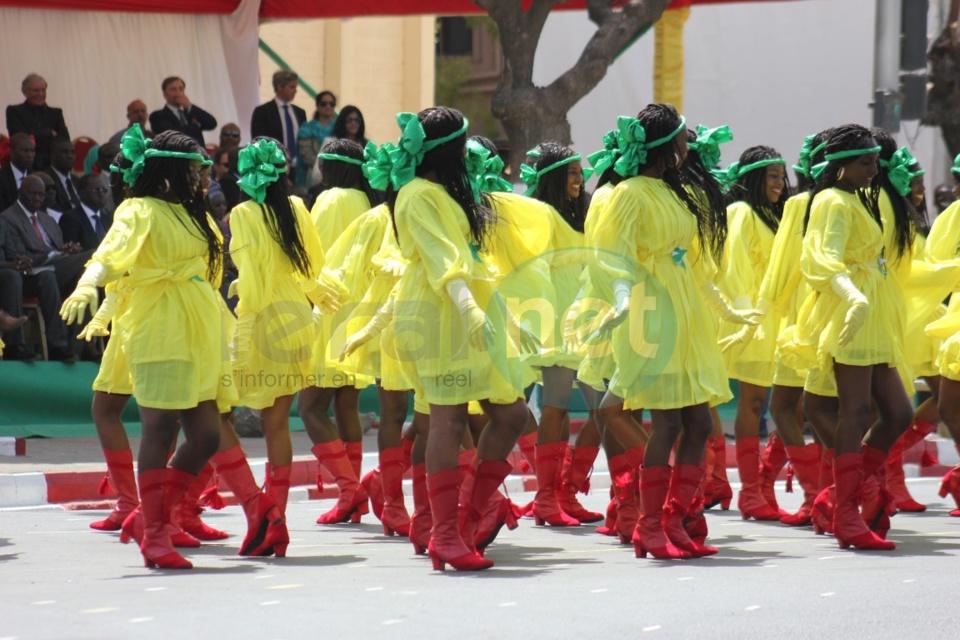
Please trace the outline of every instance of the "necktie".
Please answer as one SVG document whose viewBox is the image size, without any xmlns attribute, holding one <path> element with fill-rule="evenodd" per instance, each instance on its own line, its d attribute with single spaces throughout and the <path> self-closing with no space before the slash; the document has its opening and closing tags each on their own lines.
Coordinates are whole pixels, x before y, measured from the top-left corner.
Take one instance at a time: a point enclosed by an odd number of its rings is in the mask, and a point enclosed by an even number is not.
<svg viewBox="0 0 960 640">
<path fill-rule="evenodd" d="M 294 124 L 292 116 L 290 112 L 290 105 L 283 105 L 284 119 L 285 139 L 286 145 L 290 153 L 291 158 L 297 158 L 297 144 L 294 132 Z"/>
<path fill-rule="evenodd" d="M 181 108 L 180 108 L 176 111 L 178 111 L 179 118 L 181 125 L 187 125 L 188 123 L 185 113 L 185 111 Z"/>
<path fill-rule="evenodd" d="M 36 234 L 41 244 L 46 244 L 46 243 L 39 225 L 38 219 L 36 213 L 30 216 L 33 227 Z"/>
<path fill-rule="evenodd" d="M 68 174 L 65 181 L 67 193 L 72 206 L 75 207 L 80 207 L 80 202 L 77 193 L 72 183 L 72 180 Z"/>
<path fill-rule="evenodd" d="M 93 217 L 95 223 L 94 228 L 98 241 L 102 241 L 104 237 L 106 232 L 101 221 L 101 217 L 99 213 L 95 213 Z"/>
</svg>

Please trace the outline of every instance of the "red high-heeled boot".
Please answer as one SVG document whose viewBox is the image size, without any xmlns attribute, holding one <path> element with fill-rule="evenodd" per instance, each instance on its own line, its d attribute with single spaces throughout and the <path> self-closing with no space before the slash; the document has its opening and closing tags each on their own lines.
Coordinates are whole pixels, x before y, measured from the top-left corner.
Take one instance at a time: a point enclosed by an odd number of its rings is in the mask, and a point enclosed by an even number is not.
<svg viewBox="0 0 960 640">
<path fill-rule="evenodd" d="M 268 555 L 280 547 L 285 550 L 290 539 L 282 512 L 271 497 L 261 491 L 254 478 L 241 446 L 237 445 L 225 451 L 217 453 L 211 458 L 211 462 L 224 483 L 237 498 L 242 506 L 247 522 L 247 531 L 237 555 L 250 556 Z"/>
<path fill-rule="evenodd" d="M 705 503 L 705 508 L 709 509 L 719 504 L 722 510 L 728 510 L 733 496 L 733 492 L 728 480 L 726 468 L 726 436 L 708 438 L 708 447 L 713 451 L 713 464 L 711 478 L 713 488 L 710 500 Z"/>
<path fill-rule="evenodd" d="M 363 477 L 362 470 L 363 448 L 362 440 L 358 442 L 344 442 L 344 446 L 349 460 L 354 471 L 355 475 L 358 480 Z M 351 516 L 349 520 L 353 523 L 357 523 L 361 522 L 361 516 L 369 513 L 368 501 L 366 499 Z"/>
<path fill-rule="evenodd" d="M 762 456 L 760 457 L 759 478 L 759 486 L 760 492 L 769 506 L 779 513 L 781 517 L 791 515 L 779 507 L 775 492 L 775 482 L 781 471 L 787 462 L 788 458 L 782 439 L 774 432 L 769 437 Z"/>
<path fill-rule="evenodd" d="M 614 487 L 611 480 L 610 493 L 610 500 L 605 511 L 605 515 L 604 524 L 596 528 L 595 532 L 601 535 L 616 537 L 618 536 L 617 523 L 617 504 L 615 496 Z"/>
<path fill-rule="evenodd" d="M 212 465 L 208 463 L 202 469 L 194 482 L 183 495 L 181 499 L 175 506 L 172 516 L 172 521 L 188 534 L 201 541 L 212 541 L 221 540 L 229 537 L 229 533 L 212 528 L 201 520 L 199 515 L 203 510 L 198 503 L 200 495 L 206 488 L 209 483 L 214 471 Z"/>
<path fill-rule="evenodd" d="M 392 447 L 380 452 L 379 456 L 384 504 L 381 516 L 384 534 L 391 535 L 409 536 L 410 530 L 410 517 L 405 506 L 402 485 L 402 478 L 404 470 L 404 453 L 401 447 Z"/>
<path fill-rule="evenodd" d="M 536 470 L 538 487 L 533 504 L 533 512 L 537 525 L 564 526 L 579 526 L 579 521 L 564 513 L 561 509 L 556 496 L 557 479 L 563 456 L 567 446 L 566 442 L 561 441 L 538 444 L 536 448 Z"/>
<path fill-rule="evenodd" d="M 884 540 L 890 527 L 890 517 L 896 513 L 893 497 L 886 488 L 886 479 L 884 474 L 888 452 L 863 443 L 862 447 L 863 459 L 863 480 L 860 497 L 862 518 L 869 528 Z"/>
<path fill-rule="evenodd" d="M 267 461 L 265 468 L 266 474 L 263 490 L 274 502 L 285 521 L 285 513 L 288 500 L 292 465 L 273 465 Z M 289 541 L 275 543 L 273 550 L 277 557 L 285 557 Z M 271 555 L 266 548 L 263 555 Z"/>
<path fill-rule="evenodd" d="M 751 518 L 761 521 L 779 521 L 781 514 L 769 505 L 760 491 L 759 468 L 759 437 L 744 437 L 736 440 L 737 463 L 741 482 L 741 488 L 738 495 L 738 507 L 744 520 Z"/>
<path fill-rule="evenodd" d="M 517 445 L 521 452 L 522 459 L 519 466 L 522 472 L 527 473 L 530 471 L 536 472 L 536 447 L 538 435 L 536 431 L 522 435 L 518 438 Z"/>
<path fill-rule="evenodd" d="M 803 447 L 787 446 L 786 451 L 797 479 L 804 493 L 804 500 L 797 513 L 781 517 L 780 522 L 792 526 L 805 526 L 811 523 L 811 514 L 814 502 L 818 493 L 819 469 L 822 456 L 822 447 L 814 442 Z"/>
<path fill-rule="evenodd" d="M 698 465 L 676 465 L 673 469 L 662 515 L 662 526 L 670 542 L 677 548 L 687 552 L 693 557 L 701 557 L 717 554 L 717 548 L 699 544 L 692 539 L 684 523 L 686 518 L 693 515 L 703 473 L 703 469 Z M 706 528 L 705 517 L 702 523 L 698 521 L 696 534 L 701 534 L 700 528 Z M 702 531 L 704 538 L 706 537 L 706 531 Z"/>
<path fill-rule="evenodd" d="M 464 476 L 464 485 L 470 487 L 466 492 L 461 487 L 460 500 L 460 536 L 466 545 L 472 550 L 476 550 L 476 543 L 478 535 L 478 526 L 491 504 L 494 494 L 498 494 L 498 489 L 512 469 L 512 465 L 505 461 L 493 461 L 476 458 L 471 467 L 472 482 L 468 482 L 467 476 Z M 490 536 L 489 532 L 483 531 L 480 536 L 486 544 L 490 543 L 484 539 Z M 494 526 L 495 536 L 503 522 Z"/>
<path fill-rule="evenodd" d="M 936 425 L 916 418 L 913 424 L 897 441 L 891 449 L 886 464 L 886 470 L 887 488 L 893 497 L 895 506 L 899 511 L 910 512 L 924 512 L 927 506 L 918 502 L 910 495 L 906 485 L 903 464 L 904 453 L 909 450 L 936 430 Z"/>
<path fill-rule="evenodd" d="M 849 453 L 836 456 L 834 462 L 834 472 L 836 492 L 836 506 L 834 516 L 834 534 L 841 549 L 845 549 L 851 546 L 866 550 L 890 550 L 895 548 L 895 544 L 882 539 L 872 532 L 862 520 L 858 507 L 858 495 L 861 489 L 863 472 L 863 455 L 859 453 Z"/>
<path fill-rule="evenodd" d="M 599 453 L 599 447 L 592 447 L 568 445 L 565 452 L 557 495 L 559 505 L 563 512 L 583 523 L 591 523 L 603 520 L 603 514 L 589 511 L 580 504 L 576 496 L 579 491 L 587 495 L 589 488 L 589 475 L 593 467 L 594 462 Z"/>
<path fill-rule="evenodd" d="M 484 556 L 484 551 L 496 538 L 504 525 L 510 530 L 516 529 L 519 525 L 518 521 L 522 514 L 521 507 L 515 504 L 497 489 L 489 499 L 485 510 L 475 530 L 474 539 L 474 547 L 480 555 Z"/>
<path fill-rule="evenodd" d="M 629 450 L 609 460 L 611 478 L 617 505 L 617 519 L 616 528 L 621 544 L 628 544 L 631 540 L 640 515 L 638 500 L 637 484 L 639 466 L 642 459 L 642 450 Z"/>
<path fill-rule="evenodd" d="M 337 439 L 329 442 L 315 445 L 311 451 L 319 461 L 334 477 L 340 493 L 336 504 L 333 509 L 322 515 L 317 520 L 317 524 L 336 524 L 346 522 L 351 519 L 351 516 L 367 502 L 367 494 L 359 484 L 356 473 L 341 440 Z"/>
<path fill-rule="evenodd" d="M 139 504 L 132 454 L 131 449 L 115 450 L 102 449 L 107 465 L 107 474 L 100 486 L 100 494 L 104 495 L 108 491 L 111 484 L 117 493 L 118 497 L 116 504 L 108 517 L 103 520 L 89 523 L 90 528 L 103 531 L 116 531 L 121 529 L 124 521 L 136 508 Z"/>
<path fill-rule="evenodd" d="M 949 471 L 943 478 L 938 493 L 940 497 L 945 497 L 949 494 L 952 496 L 959 509 L 950 512 L 950 516 L 960 516 L 960 464 Z M 960 444 L 956 444 L 956 449 L 960 454 Z"/>
<path fill-rule="evenodd" d="M 835 453 L 834 449 L 824 448 L 821 459 L 818 485 L 819 491 L 811 510 L 811 518 L 816 535 L 833 534 L 833 519 L 835 508 L 835 491 L 833 471 L 833 465 Z"/>
<path fill-rule="evenodd" d="M 172 506 L 181 496 L 195 477 L 185 472 L 171 468 L 142 471 L 138 475 L 140 489 L 141 507 L 144 523 L 143 536 L 140 548 L 146 568 L 179 569 L 192 569 L 192 564 L 173 549 L 168 530 Z"/>
<path fill-rule="evenodd" d="M 444 571 L 446 564 L 450 564 L 456 571 L 470 571 L 486 569 L 493 566 L 493 562 L 483 558 L 467 547 L 460 535 L 458 500 L 460 489 L 460 480 L 461 472 L 459 468 L 440 470 L 427 476 L 428 494 L 434 521 L 434 526 L 428 546 L 428 554 L 431 558 L 434 570 Z"/>
<path fill-rule="evenodd" d="M 384 506 L 384 500 L 380 467 L 379 466 L 366 473 L 360 481 L 361 485 L 368 494 L 370 509 L 377 519 L 382 520 L 382 514 Z"/>
<path fill-rule="evenodd" d="M 424 463 L 419 463 L 411 467 L 413 479 L 412 489 L 414 501 L 415 512 L 411 515 L 409 537 L 417 555 L 425 555 L 430 540 L 433 523 L 428 494 L 426 469 Z"/>
<path fill-rule="evenodd" d="M 668 466 L 660 466 L 648 467 L 644 466 L 640 471 L 641 480 L 640 485 L 641 501 L 640 516 L 631 538 L 637 558 L 645 558 L 648 553 L 656 559 L 683 559 L 692 557 L 689 552 L 679 549 L 668 538 L 663 525 L 663 507 L 668 494 L 672 469 Z"/>
</svg>

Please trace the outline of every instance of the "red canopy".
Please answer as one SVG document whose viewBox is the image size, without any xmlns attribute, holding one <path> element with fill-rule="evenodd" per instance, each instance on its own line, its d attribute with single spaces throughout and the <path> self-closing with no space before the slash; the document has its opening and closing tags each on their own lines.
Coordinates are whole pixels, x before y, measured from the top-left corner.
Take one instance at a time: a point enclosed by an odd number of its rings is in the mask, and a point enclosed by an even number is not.
<svg viewBox="0 0 960 640">
<path fill-rule="evenodd" d="M 390 15 L 435 14 L 460 15 L 485 13 L 468 0 L 261 0 L 260 17 L 264 19 L 305 18 L 327 18 Z M 230 14 L 239 6 L 239 0 L 0 0 L 0 6 L 58 10 L 175 13 L 212 14 Z M 774 2 L 783 0 L 675 0 L 672 6 L 729 2 Z M 583 10 L 587 0 L 568 0 L 556 6 L 555 10 Z M 532 0 L 522 0 L 525 6 Z"/>
</svg>

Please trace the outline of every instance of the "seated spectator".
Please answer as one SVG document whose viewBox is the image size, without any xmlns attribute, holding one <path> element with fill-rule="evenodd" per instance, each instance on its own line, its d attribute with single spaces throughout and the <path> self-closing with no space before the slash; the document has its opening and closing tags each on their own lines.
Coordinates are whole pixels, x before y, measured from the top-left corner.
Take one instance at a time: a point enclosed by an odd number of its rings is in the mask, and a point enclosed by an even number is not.
<svg viewBox="0 0 960 640">
<path fill-rule="evenodd" d="M 162 88 L 166 104 L 163 108 L 151 113 L 149 117 L 150 126 L 155 135 L 171 129 L 182 133 L 194 139 L 201 147 L 205 146 L 202 132 L 215 129 L 217 125 L 216 118 L 199 107 L 191 103 L 185 92 L 185 83 L 181 78 L 174 76 L 163 79 Z"/>
<path fill-rule="evenodd" d="M 346 105 L 335 120 L 332 136 L 327 139 L 347 139 L 352 140 L 365 147 L 368 141 L 365 135 L 365 123 L 362 114 L 358 108 L 352 105 Z"/>
<path fill-rule="evenodd" d="M 64 213 L 59 222 L 64 242 L 78 244 L 85 250 L 96 250 L 112 223 L 112 215 L 103 213 L 103 203 L 108 190 L 100 176 L 89 174 L 81 177 L 78 183 L 81 206 L 70 210 Z"/>
<path fill-rule="evenodd" d="M 51 146 L 55 139 L 71 139 L 65 123 L 62 109 L 48 106 L 46 102 L 47 82 L 39 75 L 31 72 L 22 82 L 21 91 L 25 97 L 24 103 L 6 107 L 6 120 L 8 135 L 12 137 L 15 133 L 24 133 L 32 136 L 36 144 L 36 153 L 33 168 L 37 170 L 45 169 L 49 166 L 52 151 Z"/>
<path fill-rule="evenodd" d="M 47 174 L 43 172 L 37 172 L 33 174 L 43 180 L 45 192 L 44 209 L 53 220 L 58 223 L 63 214 L 63 212 L 56 208 L 57 204 L 57 199 L 58 189 L 53 179 Z"/>
<path fill-rule="evenodd" d="M 107 143 L 100 146 L 98 150 L 96 165 L 102 182 L 106 192 L 101 210 L 107 215 L 111 217 L 116 207 L 111 188 L 111 174 L 110 167 L 121 150 L 119 144 Z"/>
<path fill-rule="evenodd" d="M 240 175 L 237 169 L 239 154 L 239 149 L 232 149 L 228 154 L 228 161 L 229 167 L 226 174 L 218 181 L 226 200 L 228 211 L 232 210 L 241 200 L 241 191 L 237 185 Z"/>
<path fill-rule="evenodd" d="M 219 145 L 218 150 L 229 151 L 233 149 L 239 149 L 240 145 L 241 133 L 239 126 L 234 123 L 227 123 L 221 129 L 219 135 Z"/>
<path fill-rule="evenodd" d="M 72 141 L 66 138 L 58 138 L 53 143 L 51 150 L 51 163 L 46 172 L 53 180 L 57 189 L 56 210 L 64 212 L 80 205 L 80 201 L 72 171 L 76 155 Z"/>
<path fill-rule="evenodd" d="M 230 165 L 229 164 L 229 151 L 221 148 L 215 151 L 211 158 L 213 162 L 213 179 L 218 182 L 222 177 L 228 173 Z"/>
<path fill-rule="evenodd" d="M 309 187 L 319 182 L 319 177 L 316 173 L 315 168 L 317 156 L 326 138 L 332 134 L 337 115 L 336 108 L 336 97 L 330 90 L 324 90 L 317 95 L 315 103 L 316 107 L 312 120 L 305 122 L 298 130 L 298 151 L 299 155 L 297 163 L 296 184 Z"/>
<path fill-rule="evenodd" d="M 115 144 L 119 145 L 123 135 L 127 130 L 135 124 L 139 124 L 143 133 L 144 137 L 152 137 L 152 133 L 147 130 L 147 105 L 142 101 L 138 99 L 131 102 L 127 107 L 127 116 L 128 122 L 127 126 L 114 134 L 109 138 L 109 142 Z"/>
<path fill-rule="evenodd" d="M 0 170 L 0 212 L 16 202 L 21 184 L 24 177 L 31 173 L 36 151 L 35 144 L 27 133 L 17 133 L 10 137 L 10 163 Z"/>
</svg>

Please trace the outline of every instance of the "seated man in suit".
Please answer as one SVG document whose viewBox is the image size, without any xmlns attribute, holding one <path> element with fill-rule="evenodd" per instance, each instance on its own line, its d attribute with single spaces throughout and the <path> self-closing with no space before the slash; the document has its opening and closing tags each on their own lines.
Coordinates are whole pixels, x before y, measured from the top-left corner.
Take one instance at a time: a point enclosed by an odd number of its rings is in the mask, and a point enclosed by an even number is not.
<svg viewBox="0 0 960 640">
<path fill-rule="evenodd" d="M 280 70 L 273 75 L 274 100 L 259 106 L 253 112 L 251 123 L 251 140 L 264 136 L 270 137 L 282 142 L 295 162 L 298 155 L 297 135 L 300 127 L 306 120 L 306 111 L 292 103 L 298 89 L 298 74 L 292 71 Z"/>
<path fill-rule="evenodd" d="M 53 178 L 46 173 L 42 172 L 35 172 L 33 175 L 40 178 L 44 182 L 45 194 L 44 209 L 53 220 L 58 223 L 64 213 L 57 208 L 57 197 L 59 192 Z"/>
<path fill-rule="evenodd" d="M 128 104 L 126 116 L 128 120 L 128 125 L 109 138 L 109 143 L 120 145 L 123 134 L 135 124 L 139 124 L 143 133 L 144 137 L 152 137 L 152 133 L 147 130 L 147 116 L 148 112 L 146 104 L 141 100 L 137 99 Z"/>
<path fill-rule="evenodd" d="M 111 174 L 110 166 L 121 151 L 119 144 L 107 143 L 98 147 L 96 166 L 100 169 L 99 176 L 106 190 L 103 203 L 101 209 L 105 216 L 109 216 L 112 221 L 112 215 L 116 207 L 113 197 L 111 186 Z"/>
<path fill-rule="evenodd" d="M 96 250 L 112 223 L 112 215 L 103 212 L 103 205 L 108 189 L 99 175 L 88 174 L 81 177 L 79 181 L 79 194 L 81 206 L 64 213 L 59 222 L 65 243 L 77 243 L 85 250 Z"/>
<path fill-rule="evenodd" d="M 201 146 L 205 146 L 203 135 L 203 131 L 214 130 L 217 125 L 216 119 L 210 114 L 190 102 L 184 91 L 185 83 L 181 78 L 173 76 L 163 79 L 162 88 L 166 103 L 163 108 L 151 113 L 149 117 L 150 127 L 155 135 L 171 129 L 181 132 L 197 141 Z"/>
<path fill-rule="evenodd" d="M 49 356 L 51 360 L 74 361 L 75 356 L 68 346 L 66 329 L 59 315 L 61 299 L 55 274 L 50 271 L 32 273 L 32 265 L 19 238 L 6 222 L 0 219 L 0 307 L 17 317 L 22 315 L 23 296 L 38 298 L 41 312 L 44 319 Z M 3 355 L 4 360 L 34 360 L 39 356 L 25 347 L 23 329 L 18 325 L 4 330 L 3 339 L 6 344 Z"/>
<path fill-rule="evenodd" d="M 24 177 L 30 173 L 35 159 L 35 144 L 32 138 L 26 133 L 17 133 L 10 137 L 10 162 L 0 170 L 0 211 L 6 209 L 17 201 L 19 188 Z"/>
<path fill-rule="evenodd" d="M 53 140 L 59 138 L 66 139 L 70 138 L 61 109 L 48 106 L 46 102 L 47 82 L 36 73 L 30 73 L 22 82 L 21 91 L 25 97 L 24 103 L 6 107 L 6 120 L 8 135 L 12 137 L 15 133 L 25 133 L 33 136 L 36 143 L 36 155 L 33 169 L 46 169 L 50 162 L 51 146 Z"/>
<path fill-rule="evenodd" d="M 226 123 L 221 129 L 219 133 L 219 146 L 217 151 L 227 151 L 240 148 L 241 134 L 239 126 L 234 123 Z"/>
<path fill-rule="evenodd" d="M 51 163 L 46 172 L 54 181 L 57 191 L 55 209 L 61 212 L 65 212 L 81 205 L 76 184 L 72 172 L 76 158 L 75 148 L 71 140 L 63 138 L 58 138 L 53 143 L 51 149 Z"/>
</svg>

